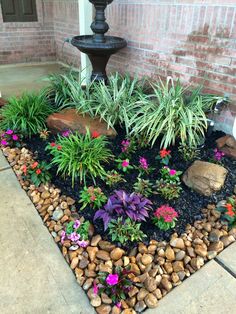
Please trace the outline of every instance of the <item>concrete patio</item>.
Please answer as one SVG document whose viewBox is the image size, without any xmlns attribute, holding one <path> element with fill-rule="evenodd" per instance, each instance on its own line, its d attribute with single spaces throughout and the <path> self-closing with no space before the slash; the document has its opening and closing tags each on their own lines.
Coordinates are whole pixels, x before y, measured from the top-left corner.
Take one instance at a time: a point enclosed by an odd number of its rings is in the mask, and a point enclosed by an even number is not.
<svg viewBox="0 0 236 314">
<path fill-rule="evenodd" d="M 32 203 L 20 186 L 10 166 L 0 151 L 0 217 L 0 239 L 1 243 L 0 258 L 0 306 L 2 314 L 50 313 L 61 314 L 72 313 L 91 314 L 95 311 L 90 305 L 86 295 L 77 283 L 73 274 L 43 223 Z M 158 308 L 146 311 L 147 314 L 180 314 L 222 314 L 233 313 L 236 306 L 236 242 L 188 279 L 183 284 L 176 288 L 160 301 Z"/>
</svg>

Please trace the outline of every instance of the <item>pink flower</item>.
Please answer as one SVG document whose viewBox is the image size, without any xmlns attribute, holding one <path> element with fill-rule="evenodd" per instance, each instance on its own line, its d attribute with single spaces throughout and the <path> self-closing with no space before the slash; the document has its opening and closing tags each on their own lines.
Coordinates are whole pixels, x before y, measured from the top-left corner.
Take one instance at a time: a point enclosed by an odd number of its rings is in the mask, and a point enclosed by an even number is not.
<svg viewBox="0 0 236 314">
<path fill-rule="evenodd" d="M 18 135 L 14 134 L 13 136 L 12 134 L 12 138 L 14 141 L 18 141 L 19 138 Z"/>
<path fill-rule="evenodd" d="M 63 244 L 65 240 L 66 234 L 65 230 L 64 232 L 63 230 L 61 233 L 61 243 Z"/>
<path fill-rule="evenodd" d="M 111 286 L 113 286 L 117 284 L 119 280 L 119 278 L 118 274 L 109 274 L 106 279 L 106 283 Z"/>
<path fill-rule="evenodd" d="M 119 301 L 117 304 L 116 302 L 116 307 L 120 309 L 122 305 L 121 301 L 120 303 Z"/>
<path fill-rule="evenodd" d="M 172 169 L 170 169 L 169 174 L 170 176 L 174 176 L 176 174 L 176 170 Z"/>
<path fill-rule="evenodd" d="M 167 205 L 163 205 L 157 209 L 154 213 L 154 217 L 155 216 L 160 219 L 163 218 L 165 222 L 171 222 L 176 218 L 178 217 L 178 213 L 175 210 L 175 209 Z"/>
<path fill-rule="evenodd" d="M 93 282 L 93 292 L 96 296 L 98 293 L 98 286 L 94 280 Z"/>
<path fill-rule="evenodd" d="M 124 168 L 129 166 L 129 161 L 128 160 L 124 160 L 122 163 L 122 167 L 124 167 Z"/>
<path fill-rule="evenodd" d="M 62 132 L 62 136 L 65 137 L 69 137 L 69 136 L 71 132 L 70 130 L 66 130 Z"/>
<path fill-rule="evenodd" d="M 1 140 L 1 145 L 6 146 L 8 145 L 8 142 L 5 140 Z"/>
<path fill-rule="evenodd" d="M 81 223 L 80 222 L 79 220 L 75 220 L 75 222 L 73 226 L 76 230 L 77 229 L 79 228 Z"/>
<path fill-rule="evenodd" d="M 75 242 L 78 243 L 76 244 L 83 248 L 86 248 L 88 245 L 88 241 L 82 240 L 80 241 Z"/>
<path fill-rule="evenodd" d="M 12 135 L 14 133 L 13 130 L 10 129 L 5 132 L 5 133 L 9 135 Z"/>
<path fill-rule="evenodd" d="M 123 140 L 121 143 L 122 148 L 121 146 L 122 153 L 123 152 L 127 151 L 130 145 L 130 141 L 128 140 Z"/>
<path fill-rule="evenodd" d="M 148 168 L 148 166 L 147 159 L 143 157 L 140 157 L 139 161 L 140 165 L 141 168 L 145 170 L 149 169 Z"/>
<path fill-rule="evenodd" d="M 68 237 L 71 241 L 75 242 L 79 240 L 80 239 L 80 235 L 75 232 L 71 233 Z"/>
</svg>

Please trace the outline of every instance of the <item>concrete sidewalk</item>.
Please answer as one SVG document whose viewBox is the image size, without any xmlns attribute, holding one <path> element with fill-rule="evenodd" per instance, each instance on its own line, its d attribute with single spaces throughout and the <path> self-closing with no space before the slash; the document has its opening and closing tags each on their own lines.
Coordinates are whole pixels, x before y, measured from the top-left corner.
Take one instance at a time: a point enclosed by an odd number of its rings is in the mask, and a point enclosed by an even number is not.
<svg viewBox="0 0 236 314">
<path fill-rule="evenodd" d="M 0 241 L 1 245 L 0 256 L 0 314 L 29 314 L 33 313 L 40 314 L 48 313 L 63 314 L 77 313 L 86 314 L 93 314 L 94 310 L 90 305 L 86 295 L 78 285 L 73 274 L 40 218 L 35 208 L 25 193 L 21 188 L 13 172 L 0 151 Z M 183 284 L 176 288 L 161 300 L 158 308 L 146 311 L 146 314 L 236 314 L 236 242 L 223 252 L 184 282 Z"/>
</svg>

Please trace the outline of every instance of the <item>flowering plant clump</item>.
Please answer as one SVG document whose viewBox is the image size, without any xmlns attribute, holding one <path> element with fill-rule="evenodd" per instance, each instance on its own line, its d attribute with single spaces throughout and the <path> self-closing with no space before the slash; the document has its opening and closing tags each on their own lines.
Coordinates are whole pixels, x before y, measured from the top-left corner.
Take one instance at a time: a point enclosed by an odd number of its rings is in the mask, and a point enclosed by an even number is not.
<svg viewBox="0 0 236 314">
<path fill-rule="evenodd" d="M 14 133 L 16 132 L 8 128 L 8 130 L 2 133 L 0 137 L 0 143 L 2 146 L 6 146 L 17 147 L 19 146 L 19 142 L 20 138 L 18 134 Z"/>
<path fill-rule="evenodd" d="M 132 169 L 133 169 L 133 166 L 130 165 L 129 159 L 121 160 L 123 159 L 117 159 L 115 160 L 118 164 L 118 169 L 124 171 L 122 172 L 127 172 Z"/>
<path fill-rule="evenodd" d="M 108 186 L 112 186 L 120 182 L 126 182 L 126 181 L 121 174 L 120 175 L 117 171 L 113 170 L 112 171 L 108 171 L 106 174 L 105 181 Z"/>
<path fill-rule="evenodd" d="M 88 246 L 89 242 L 88 241 L 89 233 L 89 229 L 90 225 L 89 221 L 82 222 L 82 224 L 79 220 L 75 220 L 68 223 L 68 224 L 65 231 L 63 229 L 62 231 L 60 237 L 61 235 L 61 243 L 63 244 L 66 239 L 68 239 L 72 241 L 73 243 L 74 244 L 84 248 Z"/>
<path fill-rule="evenodd" d="M 46 184 L 51 180 L 51 176 L 49 172 L 49 170 L 51 167 L 50 165 L 43 161 L 39 163 L 40 162 L 35 161 L 28 167 L 25 165 L 23 165 L 21 169 L 23 173 L 23 179 L 28 180 L 30 180 L 37 188 L 41 183 Z"/>
<path fill-rule="evenodd" d="M 48 138 L 51 132 L 49 130 L 45 129 L 45 130 L 40 131 L 39 136 L 42 140 L 46 141 Z"/>
<path fill-rule="evenodd" d="M 221 163 L 223 158 L 224 158 L 225 155 L 224 152 L 221 151 L 216 148 L 214 150 L 214 161 L 220 163 Z"/>
<path fill-rule="evenodd" d="M 88 205 L 93 208 L 101 208 L 103 205 L 107 200 L 107 198 L 99 187 L 97 188 L 91 186 L 89 187 L 84 187 L 84 188 L 80 193 L 80 198 L 79 203 L 82 203 L 82 207 L 80 209 L 82 210 L 88 206 Z"/>
<path fill-rule="evenodd" d="M 124 158 L 131 155 L 136 150 L 136 146 L 134 140 L 126 139 L 121 142 L 121 152 L 120 157 L 123 158 Z"/>
<path fill-rule="evenodd" d="M 99 273 L 98 282 L 94 281 L 93 286 L 93 292 L 100 295 L 104 293 L 109 297 L 110 297 L 113 303 L 114 304 L 119 308 L 121 308 L 121 301 L 127 299 L 128 297 L 128 292 L 131 290 L 133 283 L 129 277 L 134 273 L 131 272 L 129 267 L 127 267 L 123 269 L 119 266 L 117 266 L 113 271 L 112 273 L 105 272 L 101 272 Z"/>
<path fill-rule="evenodd" d="M 154 213 L 153 222 L 159 229 L 166 231 L 170 229 L 170 228 L 174 228 L 177 220 L 178 214 L 175 210 L 175 209 L 171 207 L 168 205 L 163 205 L 157 209 Z"/>
<path fill-rule="evenodd" d="M 183 173 L 181 171 L 177 171 L 166 166 L 165 166 L 160 170 L 161 175 L 161 179 L 156 181 L 156 183 L 157 193 L 161 195 L 164 198 L 168 200 L 174 199 L 179 197 L 181 191 L 182 191 L 180 179 L 180 175 Z"/>
<path fill-rule="evenodd" d="M 220 205 L 217 209 L 223 214 L 223 219 L 225 219 L 228 223 L 230 227 L 235 227 L 236 225 L 236 201 L 235 197 L 229 197 L 226 202 L 226 203 L 221 206 Z"/>
<path fill-rule="evenodd" d="M 166 182 L 172 183 L 176 183 L 180 181 L 180 177 L 182 173 L 182 171 L 178 171 L 174 169 L 170 169 L 169 167 L 165 166 L 160 170 L 161 176 L 161 178 Z"/>
<path fill-rule="evenodd" d="M 161 163 L 165 165 L 168 165 L 171 158 L 171 150 L 168 150 L 164 148 L 163 149 L 159 151 L 159 155 L 155 158 L 159 160 L 160 160 Z"/>
<path fill-rule="evenodd" d="M 179 151 L 180 155 L 184 161 L 191 161 L 199 157 L 200 153 L 200 151 L 197 147 L 196 145 L 189 146 L 189 145 L 181 143 L 178 148 L 178 153 Z"/>
<path fill-rule="evenodd" d="M 140 230 L 141 226 L 141 223 L 137 223 L 129 218 L 125 219 L 124 221 L 122 217 L 120 217 L 116 220 L 111 220 L 111 221 L 108 226 L 109 231 L 109 235 L 111 236 L 112 241 L 116 241 L 122 244 L 127 244 L 127 242 L 141 241 L 147 236 Z"/>
<path fill-rule="evenodd" d="M 104 229 L 106 230 L 110 221 L 119 217 L 125 218 L 124 220 L 128 217 L 135 221 L 145 221 L 148 216 L 149 218 L 148 210 L 152 210 L 152 202 L 148 199 L 139 194 L 133 193 L 129 194 L 122 190 L 115 190 L 113 195 L 109 197 L 108 201 L 104 208 L 99 210 L 95 213 L 94 220 L 98 219 L 102 219 L 104 224 Z"/>
</svg>

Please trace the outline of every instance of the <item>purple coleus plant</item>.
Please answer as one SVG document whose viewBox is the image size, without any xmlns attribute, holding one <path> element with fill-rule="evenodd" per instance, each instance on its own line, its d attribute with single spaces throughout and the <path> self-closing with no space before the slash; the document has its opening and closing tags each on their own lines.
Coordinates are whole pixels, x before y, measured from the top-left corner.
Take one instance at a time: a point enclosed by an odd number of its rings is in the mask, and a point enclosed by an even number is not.
<svg viewBox="0 0 236 314">
<path fill-rule="evenodd" d="M 99 210 L 95 213 L 94 220 L 98 219 L 102 219 L 104 224 L 104 229 L 105 231 L 108 227 L 109 222 L 113 219 L 117 219 L 119 217 L 123 217 L 125 221 L 128 215 L 133 221 L 145 221 L 148 216 L 149 218 L 148 210 L 152 210 L 152 202 L 148 199 L 144 197 L 140 194 L 133 193 L 129 194 L 122 190 L 115 190 L 113 195 L 110 196 L 107 203 L 104 208 Z"/>
</svg>

